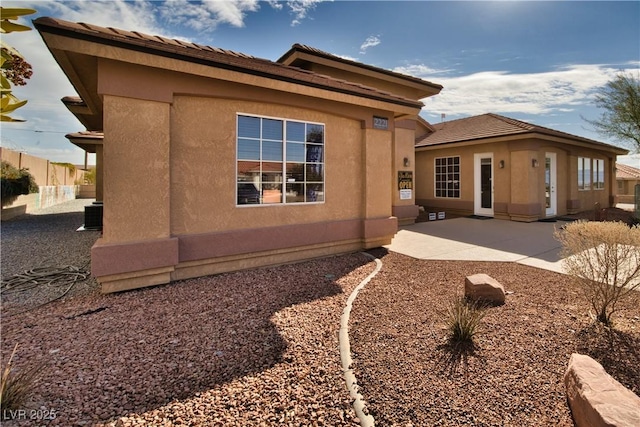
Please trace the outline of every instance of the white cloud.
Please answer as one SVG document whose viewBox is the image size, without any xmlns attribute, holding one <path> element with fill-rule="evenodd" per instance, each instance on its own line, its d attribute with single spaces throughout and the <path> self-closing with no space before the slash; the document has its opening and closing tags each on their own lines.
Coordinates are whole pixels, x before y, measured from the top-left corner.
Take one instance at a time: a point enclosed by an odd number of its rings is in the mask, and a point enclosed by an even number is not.
<svg viewBox="0 0 640 427">
<path fill-rule="evenodd" d="M 84 22 L 107 27 L 116 27 L 128 30 L 134 30 L 154 34 L 160 34 L 162 28 L 157 24 L 154 13 L 155 6 L 153 1 L 141 0 L 133 2 L 127 2 L 123 0 L 88 0 L 66 1 L 46 0 L 44 1 L 24 2 L 18 3 L 24 7 L 32 7 L 40 12 L 45 10 L 49 16 L 54 16 L 58 18 L 75 22 Z"/>
<path fill-rule="evenodd" d="M 423 100 L 426 104 L 425 111 L 431 113 L 453 115 L 475 115 L 489 112 L 504 113 L 543 114 L 571 112 L 591 103 L 595 91 L 609 81 L 620 69 L 605 65 L 570 65 L 546 72 L 517 74 L 504 71 L 496 71 L 480 72 L 464 76 L 427 79 L 444 86 L 440 94 Z M 429 77 L 429 73 L 422 75 L 413 73 L 419 77 Z"/>
<path fill-rule="evenodd" d="M 283 8 L 282 3 L 278 0 L 265 0 L 272 8 L 278 10 L 282 10 Z"/>
<path fill-rule="evenodd" d="M 423 64 L 412 64 L 410 65 L 395 67 L 393 71 L 403 74 L 414 76 L 430 76 L 436 74 L 441 74 L 448 73 L 454 70 L 450 69 L 435 69 Z"/>
<path fill-rule="evenodd" d="M 316 5 L 326 0 L 288 0 L 286 3 L 294 17 L 293 21 L 291 22 L 291 26 L 296 26 L 300 24 L 304 19 L 308 17 L 308 12 L 315 9 Z"/>
<path fill-rule="evenodd" d="M 370 36 L 361 44 L 360 49 L 360 54 L 366 54 L 366 52 L 370 47 L 374 47 L 380 44 L 381 40 L 379 36 Z"/>
<path fill-rule="evenodd" d="M 187 0 L 167 0 L 160 8 L 161 16 L 168 24 L 181 25 L 203 32 L 214 31 L 219 24 L 228 24 L 235 27 L 244 27 L 244 20 L 247 12 L 255 12 L 260 8 L 258 0 L 236 0 L 232 1 L 204 0 L 200 3 L 194 3 Z"/>
</svg>

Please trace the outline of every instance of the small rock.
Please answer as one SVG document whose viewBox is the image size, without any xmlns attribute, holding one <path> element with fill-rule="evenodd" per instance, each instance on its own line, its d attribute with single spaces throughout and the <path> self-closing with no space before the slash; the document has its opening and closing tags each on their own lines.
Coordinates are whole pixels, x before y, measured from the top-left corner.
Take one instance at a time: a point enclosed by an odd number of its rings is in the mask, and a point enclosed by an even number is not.
<svg viewBox="0 0 640 427">
<path fill-rule="evenodd" d="M 497 305 L 505 304 L 505 294 L 504 287 L 496 280 L 486 274 L 476 274 L 465 277 L 465 297 L 469 298 L 476 301 L 486 302 Z"/>
</svg>

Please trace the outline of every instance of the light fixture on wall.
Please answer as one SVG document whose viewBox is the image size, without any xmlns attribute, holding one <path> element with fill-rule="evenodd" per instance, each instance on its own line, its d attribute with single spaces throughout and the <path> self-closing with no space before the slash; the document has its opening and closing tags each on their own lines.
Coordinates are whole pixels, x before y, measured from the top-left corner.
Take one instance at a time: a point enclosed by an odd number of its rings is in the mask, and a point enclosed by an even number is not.
<svg viewBox="0 0 640 427">
<path fill-rule="evenodd" d="M 532 167 L 537 168 L 539 165 L 539 163 L 537 159 L 532 159 Z"/>
<path fill-rule="evenodd" d="M 501 168 L 501 169 L 505 167 L 505 162 L 504 160 L 500 160 L 499 163 L 499 168 Z"/>
<path fill-rule="evenodd" d="M 404 167 L 408 167 L 410 165 L 410 161 L 408 157 L 404 157 L 403 162 Z"/>
</svg>

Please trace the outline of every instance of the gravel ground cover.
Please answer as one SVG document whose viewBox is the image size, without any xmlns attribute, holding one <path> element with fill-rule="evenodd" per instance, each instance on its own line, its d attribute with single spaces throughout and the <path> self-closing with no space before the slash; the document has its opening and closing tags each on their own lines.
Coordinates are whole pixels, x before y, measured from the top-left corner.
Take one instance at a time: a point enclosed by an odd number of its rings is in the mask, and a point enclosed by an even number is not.
<svg viewBox="0 0 640 427">
<path fill-rule="evenodd" d="M 579 287 L 572 284 L 568 276 L 513 263 L 438 261 L 420 261 L 397 254 L 377 251 L 384 264 L 383 269 L 360 293 L 351 313 L 351 342 L 355 373 L 369 412 L 380 426 L 572 426 L 573 422 L 567 405 L 563 378 L 571 352 L 587 354 L 599 361 L 612 376 L 638 394 L 640 390 L 640 293 L 636 292 L 621 304 L 616 320 L 616 330 L 610 331 L 594 326 L 588 314 L 588 306 Z M 501 282 L 508 293 L 505 305 L 489 308 L 480 333 L 472 346 L 455 348 L 447 343 L 442 313 L 450 299 L 464 293 L 464 277 L 475 273 L 486 273 Z"/>
<path fill-rule="evenodd" d="M 91 199 L 75 199 L 0 223 L 0 271 L 3 281 L 27 271 L 51 267 L 58 268 L 65 266 L 75 267 L 86 275 L 84 279 L 79 278 L 72 287 L 55 285 L 49 286 L 41 286 L 28 292 L 14 292 L 3 287 L 2 292 L 2 315 L 4 319 L 13 314 L 39 305 L 58 297 L 71 297 L 99 291 L 97 283 L 89 274 L 90 262 L 90 249 L 100 235 L 100 231 L 75 231 L 84 223 L 84 206 L 93 203 Z"/>
<path fill-rule="evenodd" d="M 13 363 L 17 369 L 42 363 L 45 368 L 27 407 L 42 417 L 55 411 L 55 419 L 3 420 L 3 426 L 59 425 L 126 426 L 358 426 L 341 370 L 337 334 L 342 310 L 351 291 L 374 269 L 374 263 L 360 253 L 295 264 L 205 277 L 119 294 L 101 295 L 93 278 L 80 281 L 62 299 L 40 305 L 60 295 L 59 288 L 2 296 L 1 352 L 3 365 L 15 344 L 20 344 Z M 351 343 L 360 390 L 379 426 L 435 426 L 439 425 L 508 426 L 572 425 L 561 379 L 572 351 L 590 354 L 621 382 L 637 393 L 640 388 L 640 298 L 637 294 L 622 305 L 616 332 L 592 328 L 585 301 L 566 276 L 515 264 L 421 261 L 379 250 L 372 252 L 383 260 L 383 269 L 358 295 L 351 316 Z M 77 200 L 2 224 L 2 278 L 42 265 L 88 266 L 90 248 L 100 233 L 74 231 L 82 222 L 83 201 Z M 463 290 L 464 276 L 480 272 L 491 274 L 511 291 L 504 306 L 491 308 L 474 348 L 454 349 L 447 346 L 440 312 L 449 298 Z"/>
<path fill-rule="evenodd" d="M 374 263 L 361 253 L 301 263 L 200 278 L 141 290 L 105 295 L 90 291 L 1 319 L 3 363 L 15 344 L 20 344 L 13 363 L 16 368 L 44 364 L 42 374 L 28 407 L 43 415 L 56 411 L 54 420 L 6 420 L 3 425 L 118 426 L 140 425 L 247 426 L 279 425 L 288 426 L 358 426 L 342 374 L 337 335 L 342 309 L 352 289 L 374 269 Z M 3 312 L 18 303 L 4 302 Z"/>
</svg>

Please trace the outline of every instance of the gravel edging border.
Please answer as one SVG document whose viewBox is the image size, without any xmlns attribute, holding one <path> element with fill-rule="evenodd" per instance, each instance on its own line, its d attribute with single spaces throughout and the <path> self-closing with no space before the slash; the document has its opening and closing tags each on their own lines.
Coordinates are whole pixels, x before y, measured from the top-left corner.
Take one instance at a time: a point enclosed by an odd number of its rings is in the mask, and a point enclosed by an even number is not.
<svg viewBox="0 0 640 427">
<path fill-rule="evenodd" d="M 355 375 L 351 367 L 352 363 L 349 335 L 349 323 L 351 310 L 354 302 L 358 294 L 378 273 L 381 269 L 383 264 L 380 259 L 366 252 L 361 252 L 366 256 L 376 263 L 376 269 L 360 282 L 360 283 L 352 292 L 347 301 L 341 317 L 339 336 L 339 348 L 343 372 L 347 388 L 351 396 L 354 400 L 352 405 L 362 427 L 374 427 L 374 419 L 372 415 L 366 413 L 366 406 L 363 397 L 358 391 L 359 389 Z"/>
</svg>

